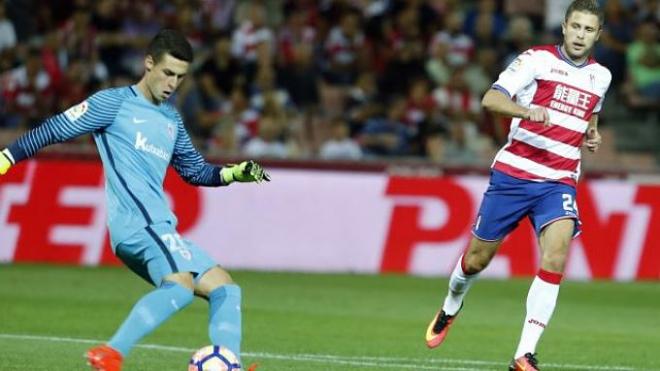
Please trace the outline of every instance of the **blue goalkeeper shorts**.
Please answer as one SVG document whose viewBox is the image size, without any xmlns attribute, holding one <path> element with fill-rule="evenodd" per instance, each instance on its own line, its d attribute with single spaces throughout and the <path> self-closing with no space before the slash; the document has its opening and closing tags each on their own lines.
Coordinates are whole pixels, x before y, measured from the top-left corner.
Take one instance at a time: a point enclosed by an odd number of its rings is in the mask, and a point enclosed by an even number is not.
<svg viewBox="0 0 660 371">
<path fill-rule="evenodd" d="M 116 256 L 129 268 L 148 282 L 156 286 L 160 286 L 164 278 L 172 273 L 185 272 L 191 272 L 197 281 L 207 271 L 216 265 L 207 253 L 190 241 L 182 238 L 171 224 L 165 222 L 148 226 L 134 234 L 126 240 L 117 245 L 115 252 Z"/>
<path fill-rule="evenodd" d="M 573 237 L 577 236 L 580 232 L 580 222 L 576 200 L 576 189 L 569 185 L 557 182 L 536 182 L 513 177 L 496 170 L 492 170 L 488 189 L 485 193 L 475 222 L 472 229 L 473 235 L 481 240 L 490 241 L 497 241 L 502 239 L 515 229 L 524 216 L 529 218 L 535 230 L 537 236 L 539 236 L 544 227 L 557 220 L 569 218 L 575 221 Z"/>
</svg>

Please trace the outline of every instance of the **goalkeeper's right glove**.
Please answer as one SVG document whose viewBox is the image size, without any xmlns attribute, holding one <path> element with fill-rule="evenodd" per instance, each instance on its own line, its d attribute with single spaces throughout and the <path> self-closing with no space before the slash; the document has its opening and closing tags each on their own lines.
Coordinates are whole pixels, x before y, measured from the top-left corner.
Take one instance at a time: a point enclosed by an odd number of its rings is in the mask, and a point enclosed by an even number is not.
<svg viewBox="0 0 660 371">
<path fill-rule="evenodd" d="M 229 184 L 235 181 L 242 182 L 255 182 L 259 183 L 263 181 L 270 181 L 270 177 L 259 164 L 251 160 L 242 162 L 238 165 L 232 164 L 226 166 L 221 169 L 220 174 L 224 183 Z"/>
<path fill-rule="evenodd" d="M 2 175 L 6 174 L 9 169 L 13 164 L 13 157 L 9 151 L 10 150 L 6 149 L 0 152 L 0 175 Z"/>
</svg>

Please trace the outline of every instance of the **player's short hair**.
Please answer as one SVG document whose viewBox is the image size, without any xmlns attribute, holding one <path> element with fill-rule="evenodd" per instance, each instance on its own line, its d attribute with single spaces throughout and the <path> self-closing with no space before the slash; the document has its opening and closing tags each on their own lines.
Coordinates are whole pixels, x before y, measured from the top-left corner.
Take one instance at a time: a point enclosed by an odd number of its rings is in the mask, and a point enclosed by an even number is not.
<svg viewBox="0 0 660 371">
<path fill-rule="evenodd" d="M 569 6 L 566 11 L 565 16 L 565 21 L 567 21 L 572 13 L 576 11 L 588 13 L 598 16 L 599 24 L 602 28 L 604 21 L 604 14 L 602 10 L 597 4 L 596 0 L 574 0 Z"/>
<path fill-rule="evenodd" d="M 153 58 L 155 63 L 159 62 L 165 54 L 169 54 L 177 59 L 185 61 L 189 63 L 193 61 L 193 51 L 191 45 L 183 34 L 177 30 L 169 29 L 161 29 L 158 33 L 150 42 L 147 48 L 147 55 L 149 55 Z"/>
</svg>

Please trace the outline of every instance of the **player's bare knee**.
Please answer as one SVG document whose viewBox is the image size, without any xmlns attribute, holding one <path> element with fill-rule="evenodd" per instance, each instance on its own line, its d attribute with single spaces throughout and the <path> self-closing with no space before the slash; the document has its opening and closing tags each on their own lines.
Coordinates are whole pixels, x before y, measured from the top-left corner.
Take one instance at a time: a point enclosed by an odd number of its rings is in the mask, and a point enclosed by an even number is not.
<svg viewBox="0 0 660 371">
<path fill-rule="evenodd" d="M 224 285 L 234 283 L 231 277 L 227 271 L 217 266 L 215 266 L 203 274 L 201 278 L 198 281 L 195 287 L 195 292 L 196 294 L 204 297 L 208 297 L 208 294 L 217 288 Z"/>
<path fill-rule="evenodd" d="M 480 272 L 487 267 L 502 241 L 485 241 L 477 238 L 473 238 L 468 249 L 464 255 L 463 260 L 463 268 L 467 274 L 475 274 Z"/>
<path fill-rule="evenodd" d="M 471 262 L 466 262 L 464 267 L 466 275 L 467 274 L 475 274 L 480 272 L 486 268 L 487 264 L 487 262 L 480 261 L 474 260 L 469 261 Z"/>
<path fill-rule="evenodd" d="M 562 273 L 564 269 L 567 258 L 566 252 L 562 249 L 557 249 L 544 252 L 542 259 L 542 268 L 546 270 L 558 273 Z"/>
<path fill-rule="evenodd" d="M 463 268 L 466 274 L 475 274 L 480 272 L 485 269 L 490 261 L 489 256 L 483 253 L 473 253 L 471 254 L 469 253 L 464 256 L 463 261 Z"/>
<path fill-rule="evenodd" d="M 192 274 L 189 272 L 179 272 L 168 275 L 163 278 L 163 282 L 173 282 L 188 289 L 192 292 L 194 288 L 194 283 Z"/>
</svg>

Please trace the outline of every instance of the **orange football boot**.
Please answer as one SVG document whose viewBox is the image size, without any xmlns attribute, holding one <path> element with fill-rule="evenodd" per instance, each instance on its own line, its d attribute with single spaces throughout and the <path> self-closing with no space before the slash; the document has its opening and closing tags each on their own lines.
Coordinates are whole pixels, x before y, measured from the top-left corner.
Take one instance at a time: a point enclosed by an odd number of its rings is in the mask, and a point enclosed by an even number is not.
<svg viewBox="0 0 660 371">
<path fill-rule="evenodd" d="M 512 361 L 509 367 L 509 371 L 539 371 L 538 365 L 538 361 L 536 358 L 536 354 L 527 353 L 522 356 Z"/>
<path fill-rule="evenodd" d="M 429 348 L 434 348 L 440 345 L 444 340 L 453 322 L 459 313 L 462 308 L 463 304 L 461 306 L 457 312 L 453 315 L 449 315 L 445 313 L 443 309 L 439 311 L 429 325 L 426 332 L 426 343 Z"/>
<path fill-rule="evenodd" d="M 121 371 L 121 368 L 123 357 L 118 351 L 107 345 L 100 345 L 87 351 L 85 355 L 89 365 L 96 371 Z"/>
</svg>

